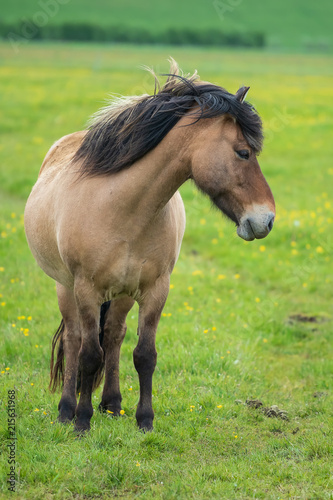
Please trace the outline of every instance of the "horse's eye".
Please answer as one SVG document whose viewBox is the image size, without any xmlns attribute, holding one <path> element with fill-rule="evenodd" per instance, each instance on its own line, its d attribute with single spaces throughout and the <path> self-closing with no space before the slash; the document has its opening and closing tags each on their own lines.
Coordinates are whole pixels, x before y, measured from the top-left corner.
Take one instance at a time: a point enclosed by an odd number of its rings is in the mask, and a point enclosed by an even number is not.
<svg viewBox="0 0 333 500">
<path fill-rule="evenodd" d="M 236 153 L 237 154 L 239 158 L 246 160 L 248 160 L 250 155 L 249 151 L 247 150 L 240 150 L 236 151 Z"/>
</svg>

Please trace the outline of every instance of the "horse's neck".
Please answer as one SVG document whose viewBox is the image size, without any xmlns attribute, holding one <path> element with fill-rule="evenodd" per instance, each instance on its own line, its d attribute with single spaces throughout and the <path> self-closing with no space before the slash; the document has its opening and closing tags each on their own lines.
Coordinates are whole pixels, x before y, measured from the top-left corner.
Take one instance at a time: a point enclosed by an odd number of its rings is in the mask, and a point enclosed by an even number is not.
<svg viewBox="0 0 333 500">
<path fill-rule="evenodd" d="M 145 213 L 150 218 L 165 206 L 178 189 L 190 176 L 190 167 L 189 144 L 190 140 L 188 127 L 180 127 L 182 128 L 172 129 L 159 145 L 123 173 L 123 182 L 122 190 L 128 203 L 128 207 L 131 213 L 139 212 L 143 217 Z"/>
</svg>

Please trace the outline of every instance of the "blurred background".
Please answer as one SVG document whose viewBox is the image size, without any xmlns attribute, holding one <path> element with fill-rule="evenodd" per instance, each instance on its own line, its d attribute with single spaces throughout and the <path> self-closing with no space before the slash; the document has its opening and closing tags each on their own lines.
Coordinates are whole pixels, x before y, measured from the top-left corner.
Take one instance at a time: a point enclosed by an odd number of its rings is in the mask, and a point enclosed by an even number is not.
<svg viewBox="0 0 333 500">
<path fill-rule="evenodd" d="M 332 47 L 331 23 L 333 10 L 332 3 L 328 0 L 318 2 L 297 0 L 291 2 L 284 0 L 277 2 L 270 0 L 263 3 L 259 0 L 215 0 L 207 2 L 186 0 L 181 2 L 171 0 L 165 4 L 144 0 L 140 2 L 129 0 L 122 2 L 101 0 L 97 0 L 92 3 L 87 0 L 41 0 L 37 1 L 15 0 L 6 5 L 1 14 L 0 35 L 6 38 L 9 32 L 31 39 L 46 40 L 126 42 L 138 44 L 150 43 L 155 44 L 261 47 L 285 50 L 330 51 Z"/>
</svg>

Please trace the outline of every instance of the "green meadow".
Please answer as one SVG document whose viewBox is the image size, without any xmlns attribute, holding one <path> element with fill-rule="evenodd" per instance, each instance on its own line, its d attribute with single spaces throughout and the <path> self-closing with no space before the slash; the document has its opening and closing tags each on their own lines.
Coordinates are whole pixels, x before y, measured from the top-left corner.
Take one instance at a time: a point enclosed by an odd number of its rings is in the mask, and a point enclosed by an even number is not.
<svg viewBox="0 0 333 500">
<path fill-rule="evenodd" d="M 0 498 L 27 499 L 157 498 L 164 499 L 333 499 L 333 493 L 332 301 L 333 155 L 333 66 L 331 56 L 280 54 L 262 52 L 90 45 L 25 44 L 15 54 L 9 44 L 0 44 L 0 332 L 0 434 Z M 247 243 L 237 237 L 234 225 L 219 214 L 191 182 L 181 188 L 187 214 L 187 227 L 180 256 L 171 280 L 169 296 L 157 334 L 158 361 L 153 384 L 154 432 L 145 434 L 138 431 L 135 420 L 139 386 L 131 355 L 136 344 L 137 307 L 128 316 L 128 329 L 121 353 L 121 381 L 124 415 L 117 419 L 97 412 L 101 387 L 93 395 L 94 414 L 90 433 L 78 440 L 71 426 L 56 423 L 59 395 L 48 392 L 51 338 L 60 321 L 54 283 L 37 267 L 26 243 L 23 224 L 24 206 L 45 154 L 57 138 L 83 128 L 89 116 L 102 105 L 109 93 L 136 94 L 153 91 L 154 81 L 139 65 L 153 66 L 160 74 L 168 71 L 167 57 L 171 54 L 186 73 L 197 69 L 202 78 L 235 92 L 241 84 L 252 86 L 247 99 L 255 105 L 264 121 L 266 144 L 258 160 L 276 198 L 277 216 L 273 231 L 266 239 Z M 6 475 L 10 472 L 8 440 L 8 391 L 15 391 L 16 433 L 15 493 L 7 490 Z M 245 402 L 250 400 L 261 400 L 260 409 Z"/>
</svg>

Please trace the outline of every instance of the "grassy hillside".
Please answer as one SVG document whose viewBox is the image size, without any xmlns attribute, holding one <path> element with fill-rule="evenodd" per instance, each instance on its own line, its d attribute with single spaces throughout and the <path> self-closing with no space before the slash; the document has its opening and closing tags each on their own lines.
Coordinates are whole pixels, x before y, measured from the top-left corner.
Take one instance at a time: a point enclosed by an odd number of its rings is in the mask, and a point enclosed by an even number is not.
<svg viewBox="0 0 333 500">
<path fill-rule="evenodd" d="M 227 0 L 216 0 L 208 2 L 186 0 L 182 2 L 174 0 L 159 3 L 148 0 L 137 1 L 129 0 L 123 2 L 100 0 L 92 2 L 88 0 L 73 0 L 59 4 L 54 0 L 49 2 L 34 0 L 28 2 L 24 0 L 17 0 L 13 2 L 7 2 L 1 13 L 0 20 L 10 22 L 28 19 L 40 19 L 38 13 L 47 11 L 49 24 L 61 24 L 65 22 L 84 22 L 100 25 L 123 26 L 149 29 L 153 33 L 164 31 L 169 28 L 220 29 L 227 32 L 255 32 L 264 33 L 269 45 L 277 47 L 310 48 L 320 50 L 328 50 L 332 45 L 331 21 L 333 13 L 333 3 L 329 0 L 315 2 L 308 0 L 282 0 L 278 2 L 271 0 L 264 2 L 260 0 L 235 1 Z"/>
<path fill-rule="evenodd" d="M 11 499 L 145 498 L 180 499 L 331 499 L 333 492 L 332 469 L 333 448 L 332 391 L 333 384 L 332 301 L 333 148 L 331 139 L 333 108 L 333 66 L 331 57 L 286 56 L 237 51 L 112 47 L 88 45 L 24 45 L 15 57 L 9 45 L 0 45 L 0 136 L 0 359 L 0 498 L 8 496 L 5 480 L 8 470 L 7 427 L 8 391 L 16 390 L 16 490 Z M 166 59 L 171 53 L 186 72 L 197 68 L 202 78 L 222 85 L 233 92 L 242 84 L 251 85 L 249 100 L 254 103 L 264 120 L 266 144 L 259 160 L 277 202 L 277 219 L 272 233 L 264 240 L 247 243 L 237 237 L 233 225 L 211 208 L 209 201 L 188 182 L 181 189 L 187 211 L 187 227 L 180 258 L 172 278 L 172 286 L 157 335 L 158 362 L 153 385 L 155 428 L 152 434 L 142 434 L 136 428 L 135 413 L 138 396 L 138 380 L 131 354 L 136 344 L 137 307 L 128 319 L 128 330 L 121 352 L 121 386 L 125 416 L 116 420 L 95 411 L 90 434 L 78 441 L 71 427 L 56 423 L 59 394 L 52 395 L 47 391 L 51 337 L 60 320 L 53 282 L 37 267 L 26 244 L 23 227 L 23 207 L 46 151 L 58 137 L 82 128 L 88 116 L 101 106 L 108 92 L 139 94 L 153 89 L 152 77 L 138 68 L 140 64 L 153 65 L 160 73 L 168 70 Z M 288 420 L 270 416 L 244 403 L 249 399 L 260 399 L 265 407 L 276 405 L 287 412 Z M 92 399 L 96 411 L 101 392 L 99 388 Z"/>
</svg>

